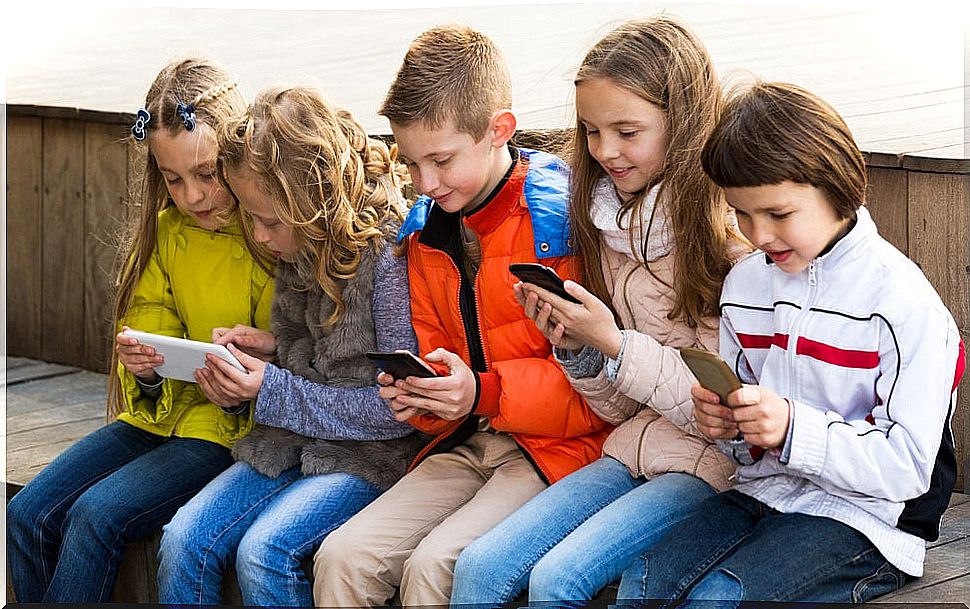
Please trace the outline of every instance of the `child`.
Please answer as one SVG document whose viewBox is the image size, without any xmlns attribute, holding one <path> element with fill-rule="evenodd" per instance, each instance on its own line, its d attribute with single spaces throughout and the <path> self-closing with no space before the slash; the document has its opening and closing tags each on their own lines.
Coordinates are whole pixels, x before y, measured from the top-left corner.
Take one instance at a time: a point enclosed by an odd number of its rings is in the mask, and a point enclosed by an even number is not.
<svg viewBox="0 0 970 609">
<path fill-rule="evenodd" d="M 866 179 L 864 161 L 845 123 L 829 105 L 805 90 L 785 83 L 757 83 L 732 99 L 702 153 L 705 172 L 723 188 L 744 233 L 761 252 L 744 259 L 727 275 L 721 299 L 721 353 L 746 385 L 728 396 L 726 405 L 697 384 L 692 390 L 698 426 L 739 463 L 736 488 L 708 500 L 648 552 L 644 597 L 661 599 L 716 599 L 731 607 L 745 601 L 865 602 L 921 575 L 926 540 L 934 540 L 955 479 L 956 466 L 950 420 L 964 361 L 963 347 L 953 319 L 916 265 L 881 238 L 864 206 Z"/>
<path fill-rule="evenodd" d="M 573 304 L 529 283 L 517 287 L 520 303 L 553 345 L 571 383 L 601 417 L 620 426 L 606 440 L 603 457 L 550 487 L 464 550 L 456 566 L 452 606 L 510 602 L 528 586 L 530 601 L 587 601 L 622 574 L 619 597 L 638 595 L 643 564 L 633 562 L 646 548 L 708 496 L 727 488 L 734 468 L 711 442 L 699 437 L 691 421 L 690 388 L 695 379 L 678 356 L 678 347 L 717 349 L 717 307 L 721 281 L 733 260 L 745 252 L 720 191 L 702 172 L 700 150 L 721 109 L 721 92 L 710 58 L 698 39 L 678 20 L 662 17 L 622 24 L 597 43 L 586 56 L 575 78 L 577 121 L 575 132 L 571 216 L 588 291 L 571 281 L 566 289 L 584 304 Z"/>
<path fill-rule="evenodd" d="M 243 410 L 224 410 L 211 401 L 199 385 L 160 377 L 154 370 L 164 359 L 150 347 L 118 333 L 110 376 L 109 410 L 117 420 L 83 438 L 56 459 L 8 503 L 8 557 L 18 603 L 97 603 L 109 601 L 125 544 L 156 532 L 189 498 L 232 463 L 230 448 L 251 428 L 251 417 Z M 225 220 L 235 204 L 215 179 L 217 149 L 214 129 L 225 117 L 246 110 L 234 80 L 223 68 L 203 59 L 185 59 L 164 67 L 151 86 L 131 134 L 148 145 L 139 223 L 133 232 L 118 283 L 115 324 L 119 331 L 124 327 L 208 342 L 215 327 L 245 324 L 268 329 L 273 286 L 270 278 L 247 253 L 239 226 Z"/>
<path fill-rule="evenodd" d="M 335 108 L 312 88 L 270 89 L 259 95 L 245 115 L 229 122 L 220 135 L 219 168 L 239 203 L 258 253 L 278 258 L 271 333 L 244 327 L 218 330 L 216 342 L 227 345 L 247 369 L 247 375 L 214 357 L 200 373 L 199 383 L 229 407 L 250 399 L 258 427 L 233 449 L 238 461 L 180 510 L 163 531 L 158 579 L 160 603 L 221 605 L 222 579 L 233 558 L 245 606 L 312 606 L 311 588 L 300 565 L 329 533 L 394 483 L 420 448 L 412 426 L 396 421 L 379 395 L 373 366 L 364 353 L 417 347 L 410 321 L 405 258 L 393 255 L 394 238 L 403 218 L 398 166 L 383 143 L 369 138 L 349 113 Z M 275 364 L 241 352 L 243 346 Z"/>
<path fill-rule="evenodd" d="M 574 275 L 567 244 L 567 169 L 558 158 L 539 152 L 510 148 L 507 143 L 515 129 L 508 72 L 501 54 L 486 36 L 462 26 L 443 26 L 424 32 L 413 42 L 382 107 L 417 190 L 425 195 L 414 204 L 400 235 L 407 240 L 413 321 L 421 352 L 443 375 L 435 379 L 379 377 L 396 417 L 438 437 L 420 456 L 421 462 L 397 484 L 326 539 L 314 559 L 314 598 L 316 606 L 380 606 L 390 599 L 399 584 L 402 603 L 407 606 L 447 604 L 454 563 L 462 548 L 547 486 L 597 457 L 608 428 L 573 390 L 552 357 L 551 346 L 516 303 L 508 263 L 541 261 L 568 278 Z"/>
</svg>

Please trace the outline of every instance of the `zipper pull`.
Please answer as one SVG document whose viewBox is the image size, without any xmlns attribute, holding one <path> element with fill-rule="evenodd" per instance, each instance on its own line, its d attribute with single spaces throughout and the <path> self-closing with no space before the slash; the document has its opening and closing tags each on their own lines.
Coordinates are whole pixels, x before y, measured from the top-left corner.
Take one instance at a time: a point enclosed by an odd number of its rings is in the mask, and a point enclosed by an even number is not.
<svg viewBox="0 0 970 609">
<path fill-rule="evenodd" d="M 809 276 L 809 285 L 814 286 L 817 284 L 816 269 L 816 264 L 814 260 L 810 264 L 808 268 Z"/>
</svg>

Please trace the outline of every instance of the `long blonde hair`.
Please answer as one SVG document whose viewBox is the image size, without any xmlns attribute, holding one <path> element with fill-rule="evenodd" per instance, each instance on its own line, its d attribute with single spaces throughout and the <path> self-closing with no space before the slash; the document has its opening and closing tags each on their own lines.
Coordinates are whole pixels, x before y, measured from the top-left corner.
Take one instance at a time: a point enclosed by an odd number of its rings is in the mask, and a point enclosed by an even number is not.
<svg viewBox="0 0 970 609">
<path fill-rule="evenodd" d="M 222 120 L 245 110 L 245 102 L 231 74 L 224 68 L 207 59 L 191 57 L 172 62 L 160 71 L 146 94 L 145 108 L 152 116 L 145 127 L 149 138 L 135 144 L 146 146 L 153 132 L 163 129 L 174 135 L 187 129 L 176 110 L 179 103 L 194 105 L 197 125 L 204 125 L 216 132 Z M 140 185 L 131 198 L 139 209 L 137 220 L 127 227 L 119 251 L 114 314 L 114 328 L 118 331 L 129 309 L 135 288 L 151 257 L 156 246 L 157 217 L 159 212 L 173 204 L 162 176 L 149 145 L 139 179 Z M 112 349 L 112 358 L 109 370 L 108 414 L 116 414 L 124 409 L 125 403 L 118 370 L 119 362 L 116 350 Z"/>
<path fill-rule="evenodd" d="M 259 94 L 245 113 L 226 122 L 218 136 L 219 148 L 217 171 L 220 180 L 226 185 L 226 172 L 243 169 L 253 172 L 261 189 L 272 199 L 275 212 L 282 222 L 295 230 L 296 250 L 294 265 L 307 281 L 312 278 L 335 303 L 334 313 L 323 323 L 324 327 L 335 324 L 345 312 L 341 282 L 354 276 L 365 248 L 380 250 L 388 233 L 404 219 L 402 189 L 406 169 L 395 160 L 395 155 L 383 142 L 369 137 L 349 112 L 332 106 L 317 90 L 305 87 L 269 89 Z M 272 263 L 269 253 L 252 238 L 251 220 L 241 213 L 244 236 L 253 254 L 264 266 Z"/>
<path fill-rule="evenodd" d="M 704 142 L 715 126 L 722 107 L 722 94 L 711 60 L 702 44 L 685 25 L 670 17 L 661 16 L 645 20 L 630 21 L 613 30 L 592 47 L 582 62 L 575 79 L 577 85 L 589 79 L 603 78 L 657 106 L 665 112 L 668 126 L 669 142 L 661 174 L 653 183 L 662 182 L 659 200 L 666 204 L 676 244 L 674 274 L 674 305 L 669 315 L 671 319 L 680 318 L 692 328 L 705 317 L 716 316 L 722 281 L 731 265 L 727 247 L 729 236 L 735 234 L 726 221 L 727 205 L 720 190 L 701 170 L 700 155 Z M 586 129 L 578 117 L 573 144 L 571 200 L 571 216 L 585 284 L 599 299 L 613 307 L 600 262 L 601 246 L 598 231 L 591 221 L 590 211 L 595 185 L 606 173 L 589 152 Z M 641 192 L 621 206 L 620 214 L 639 218 L 645 192 Z M 630 244 L 646 258 L 646 242 Z"/>
</svg>

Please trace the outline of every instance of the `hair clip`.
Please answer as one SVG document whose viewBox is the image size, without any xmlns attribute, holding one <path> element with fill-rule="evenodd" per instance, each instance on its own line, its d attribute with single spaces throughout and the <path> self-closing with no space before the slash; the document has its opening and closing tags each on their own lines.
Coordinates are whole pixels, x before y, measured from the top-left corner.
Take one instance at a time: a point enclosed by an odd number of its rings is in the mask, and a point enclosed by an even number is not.
<svg viewBox="0 0 970 609">
<path fill-rule="evenodd" d="M 136 120 L 134 124 L 131 128 L 131 132 L 134 138 L 138 141 L 142 141 L 146 138 L 147 134 L 146 130 L 151 120 L 151 115 L 147 109 L 139 109 L 136 115 Z"/>
<path fill-rule="evenodd" d="M 185 105 L 181 102 L 177 103 L 176 112 L 182 120 L 184 126 L 187 131 L 193 131 L 196 125 L 196 120 L 194 104 L 192 103 Z"/>
</svg>

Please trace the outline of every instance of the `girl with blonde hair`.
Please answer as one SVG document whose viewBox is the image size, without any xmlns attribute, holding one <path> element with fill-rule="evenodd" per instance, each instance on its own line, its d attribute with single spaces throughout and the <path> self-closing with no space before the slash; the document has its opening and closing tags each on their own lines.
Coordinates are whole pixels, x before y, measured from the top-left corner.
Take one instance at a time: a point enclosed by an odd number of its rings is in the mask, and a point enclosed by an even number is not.
<svg viewBox="0 0 970 609">
<path fill-rule="evenodd" d="M 168 64 L 157 76 L 131 130 L 134 140 L 148 144 L 138 220 L 122 253 L 115 313 L 116 338 L 109 383 L 109 414 L 118 418 L 68 448 L 9 502 L 7 514 L 8 558 L 18 603 L 98 603 L 110 600 L 125 544 L 149 536 L 167 522 L 182 504 L 232 463 L 230 447 L 250 430 L 252 423 L 248 409 L 225 409 L 210 400 L 204 386 L 160 377 L 155 369 L 165 361 L 156 351 L 119 331 L 128 328 L 210 342 L 213 328 L 242 323 L 268 329 L 273 286 L 271 278 L 248 254 L 239 224 L 227 220 L 235 204 L 216 180 L 216 130 L 223 119 L 244 110 L 246 104 L 227 70 L 207 60 L 190 58 Z"/>
<path fill-rule="evenodd" d="M 575 78 L 577 119 L 575 132 L 570 217 L 583 268 L 583 285 L 566 280 L 566 290 L 582 302 L 574 304 L 530 283 L 515 286 L 520 304 L 552 343 L 569 380 L 600 417 L 618 426 L 606 440 L 601 458 L 548 488 L 464 550 L 456 566 L 452 606 L 509 602 L 528 586 L 530 601 L 584 601 L 592 598 L 606 585 L 622 576 L 618 598 L 639 598 L 643 573 L 638 557 L 671 526 L 688 515 L 702 500 L 728 487 L 733 465 L 694 427 L 690 387 L 695 379 L 679 356 L 678 347 L 718 348 L 717 308 L 721 284 L 733 261 L 746 250 L 721 193 L 702 171 L 699 153 L 721 110 L 721 92 L 711 61 L 700 41 L 677 19 L 660 17 L 626 23 L 609 33 L 588 52 Z"/>
<path fill-rule="evenodd" d="M 300 565 L 331 532 L 399 479 L 424 440 L 409 424 L 397 422 L 378 392 L 375 367 L 364 357 L 367 351 L 417 350 L 412 329 L 405 258 L 394 255 L 394 238 L 403 218 L 402 169 L 384 143 L 368 137 L 349 113 L 334 107 L 313 89 L 298 87 L 263 91 L 244 114 L 228 122 L 220 135 L 219 172 L 239 202 L 250 247 L 261 260 L 276 263 L 276 292 L 272 312 L 272 332 L 241 326 L 218 329 L 216 342 L 227 345 L 248 371 L 243 373 L 213 357 L 200 374 L 200 385 L 226 408 L 250 402 L 258 427 L 233 450 L 237 462 L 185 505 L 165 528 L 160 550 L 159 599 L 161 603 L 221 605 L 222 581 L 234 562 L 244 605 L 312 606 L 311 586 Z"/>
</svg>

